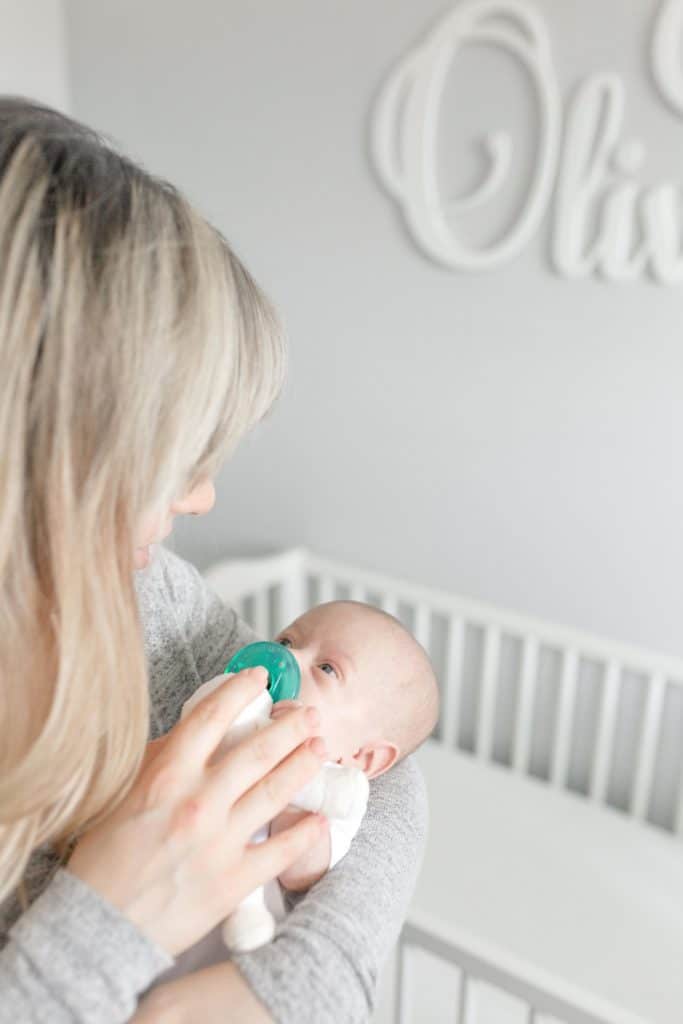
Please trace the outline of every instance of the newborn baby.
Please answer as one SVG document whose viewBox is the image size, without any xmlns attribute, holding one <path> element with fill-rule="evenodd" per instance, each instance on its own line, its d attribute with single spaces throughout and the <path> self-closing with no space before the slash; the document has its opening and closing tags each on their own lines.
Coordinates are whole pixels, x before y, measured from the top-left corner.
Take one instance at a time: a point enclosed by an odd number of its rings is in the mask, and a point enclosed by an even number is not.
<svg viewBox="0 0 683 1024">
<path fill-rule="evenodd" d="M 280 633 L 276 640 L 291 650 L 301 668 L 300 702 L 318 708 L 321 721 L 320 728 L 331 762 L 359 767 L 369 779 L 375 778 L 418 747 L 431 733 L 438 715 L 438 687 L 429 659 L 421 646 L 397 619 L 370 605 L 349 601 L 335 601 L 312 608 Z M 285 889 L 301 890 L 309 887 L 343 856 L 360 824 L 360 819 L 350 823 L 334 820 L 316 848 L 280 876 L 279 881 Z M 271 823 L 271 835 L 300 818 L 303 812 L 287 809 Z M 278 702 L 272 714 L 282 714 L 292 702 Z"/>
<path fill-rule="evenodd" d="M 315 607 L 302 615 L 279 634 L 275 640 L 288 648 L 296 659 L 301 671 L 300 703 L 316 707 L 320 715 L 320 733 L 326 744 L 329 761 L 342 765 L 355 765 L 369 780 L 380 775 L 420 745 L 430 735 L 438 716 L 438 686 L 427 653 L 397 619 L 372 606 L 352 601 L 334 601 Z M 321 878 L 347 851 L 362 819 L 362 813 L 346 820 L 330 819 L 330 827 L 316 846 L 277 879 L 284 890 L 304 891 Z M 225 959 L 227 954 L 218 928 L 177 958 L 175 966 L 157 981 L 163 981 Z M 287 827 L 307 812 L 290 806 L 271 822 L 271 835 Z M 267 904 L 277 919 L 285 915 L 284 904 L 277 883 L 266 888 Z M 296 702 L 280 701 L 274 706 L 272 717 L 283 713 Z M 195 703 L 201 689 L 190 699 Z"/>
</svg>

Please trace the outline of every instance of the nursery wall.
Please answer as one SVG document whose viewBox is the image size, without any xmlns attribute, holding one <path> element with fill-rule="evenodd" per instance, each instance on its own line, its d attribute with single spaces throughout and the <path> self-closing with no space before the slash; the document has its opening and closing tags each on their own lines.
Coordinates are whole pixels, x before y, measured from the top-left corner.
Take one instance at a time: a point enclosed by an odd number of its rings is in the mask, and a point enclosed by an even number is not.
<svg viewBox="0 0 683 1024">
<path fill-rule="evenodd" d="M 648 273 L 617 283 L 597 274 L 568 278 L 551 265 L 558 189 L 552 188 L 541 219 L 514 257 L 488 270 L 449 269 L 419 248 L 397 204 L 382 186 L 371 158 L 371 113 L 391 69 L 456 4 L 412 0 L 263 2 L 196 0 L 192 5 L 120 0 L 114 5 L 69 0 L 66 10 L 74 114 L 110 134 L 152 170 L 181 185 L 226 234 L 284 314 L 290 341 L 291 368 L 280 404 L 217 477 L 218 505 L 205 520 L 177 523 L 175 547 L 202 567 L 229 553 L 262 551 L 301 543 L 327 555 L 682 655 L 681 586 L 683 519 L 683 285 L 660 284 Z M 650 66 L 650 38 L 658 5 L 651 0 L 538 0 L 534 5 L 549 39 L 560 99 L 559 130 L 566 130 L 569 104 L 586 75 L 615 72 L 625 87 L 624 139 L 642 140 L 641 166 L 630 177 L 641 184 L 683 180 L 683 118 L 657 93 Z M 473 190 L 485 167 L 477 141 L 487 130 L 509 130 L 516 153 L 506 203 L 520 201 L 540 150 L 539 103 L 518 60 L 493 45 L 465 46 L 450 71 L 436 156 L 444 190 L 454 196 Z M 484 246 L 502 222 L 487 210 L 467 228 Z M 606 191 L 601 190 L 591 213 L 597 217 Z"/>
<path fill-rule="evenodd" d="M 66 111 L 70 108 L 69 98 L 64 3 L 59 0 L 0 0 L 0 92 L 26 95 Z"/>
</svg>

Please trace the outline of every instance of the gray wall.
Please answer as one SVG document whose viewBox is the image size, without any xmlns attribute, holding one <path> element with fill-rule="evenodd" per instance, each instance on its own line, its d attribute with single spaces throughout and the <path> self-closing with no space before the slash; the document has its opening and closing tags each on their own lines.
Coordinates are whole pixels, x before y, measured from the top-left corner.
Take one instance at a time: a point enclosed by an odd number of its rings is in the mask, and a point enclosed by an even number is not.
<svg viewBox="0 0 683 1024">
<path fill-rule="evenodd" d="M 63 0 L 8 0 L 0 0 L 0 93 L 10 93 L 27 95 L 64 111 L 69 111 L 66 38 Z"/>
<path fill-rule="evenodd" d="M 517 261 L 490 274 L 465 275 L 441 269 L 420 255 L 370 168 L 367 143 L 369 106 L 389 68 L 448 6 L 429 0 L 259 2 L 118 0 L 116 5 L 67 0 L 67 23 L 74 114 L 114 136 L 130 153 L 183 188 L 226 234 L 283 312 L 290 336 L 291 372 L 282 401 L 218 477 L 218 507 L 206 518 L 177 525 L 176 548 L 202 567 L 229 552 L 266 550 L 302 542 L 320 553 L 682 655 L 680 578 L 683 495 L 683 288 L 563 281 L 548 268 L 548 220 Z M 627 127 L 647 144 L 644 180 L 683 179 L 683 123 L 663 107 L 647 75 L 646 45 L 655 4 L 650 0 L 537 0 L 549 24 L 563 95 L 588 71 L 615 69 L 627 78 Z M 508 67 L 488 55 L 468 64 L 461 111 L 467 135 L 495 126 L 496 105 L 506 102 Z"/>
</svg>

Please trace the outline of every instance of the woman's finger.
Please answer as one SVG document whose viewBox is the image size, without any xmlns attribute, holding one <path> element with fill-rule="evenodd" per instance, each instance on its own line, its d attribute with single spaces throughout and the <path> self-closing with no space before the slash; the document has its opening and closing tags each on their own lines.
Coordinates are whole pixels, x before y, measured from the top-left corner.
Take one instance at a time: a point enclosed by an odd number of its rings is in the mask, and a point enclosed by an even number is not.
<svg viewBox="0 0 683 1024">
<path fill-rule="evenodd" d="M 300 708 L 292 711 L 246 737 L 207 769 L 207 779 L 203 787 L 203 793 L 209 804 L 213 803 L 217 808 L 230 806 L 285 758 L 299 745 L 313 736 L 319 725 L 319 713 L 313 708 Z"/>
<path fill-rule="evenodd" d="M 257 886 L 280 875 L 296 861 L 311 850 L 328 828 L 328 820 L 321 814 L 307 814 L 304 818 L 288 828 L 262 842 L 247 847 L 243 861 L 245 873 L 251 880 L 250 888 L 245 889 L 247 894 Z"/>
<path fill-rule="evenodd" d="M 233 722 L 242 710 L 266 688 L 268 677 L 267 669 L 259 666 L 245 670 L 227 678 L 193 708 L 187 716 L 179 721 L 169 733 L 164 755 L 183 762 L 204 765 L 223 739 Z"/>
<path fill-rule="evenodd" d="M 234 803 L 230 812 L 230 825 L 246 835 L 251 835 L 285 808 L 295 794 L 307 784 L 319 771 L 325 756 L 324 742 L 317 736 L 311 743 L 299 747 Z"/>
</svg>

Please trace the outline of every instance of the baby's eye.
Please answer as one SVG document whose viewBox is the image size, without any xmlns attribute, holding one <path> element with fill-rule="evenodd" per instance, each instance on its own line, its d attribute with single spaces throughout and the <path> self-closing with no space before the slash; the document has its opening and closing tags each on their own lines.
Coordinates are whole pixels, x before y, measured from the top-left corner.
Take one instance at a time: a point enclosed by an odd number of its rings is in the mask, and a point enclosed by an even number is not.
<svg viewBox="0 0 683 1024">
<path fill-rule="evenodd" d="M 283 637 L 278 640 L 279 644 L 286 647 L 291 647 L 291 640 L 287 637 Z"/>
<path fill-rule="evenodd" d="M 336 670 L 332 664 L 326 662 L 320 664 L 319 668 L 327 674 L 333 675 L 337 676 Z"/>
</svg>

